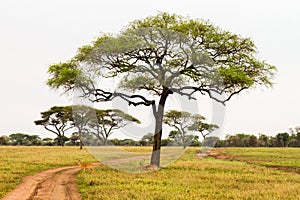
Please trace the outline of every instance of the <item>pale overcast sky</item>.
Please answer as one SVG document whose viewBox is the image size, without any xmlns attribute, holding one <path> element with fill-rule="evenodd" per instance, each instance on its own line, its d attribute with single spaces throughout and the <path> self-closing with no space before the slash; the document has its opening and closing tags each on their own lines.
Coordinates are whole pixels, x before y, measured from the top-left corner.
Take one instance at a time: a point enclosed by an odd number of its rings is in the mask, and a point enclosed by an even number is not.
<svg viewBox="0 0 300 200">
<path fill-rule="evenodd" d="M 33 121 L 40 118 L 40 113 L 55 105 L 66 105 L 72 103 L 72 98 L 63 96 L 55 91 L 51 91 L 45 84 L 48 76 L 47 69 L 50 64 L 68 60 L 75 54 L 78 47 L 89 43 L 101 33 L 111 32 L 116 33 L 131 21 L 135 19 L 157 14 L 158 11 L 165 11 L 195 18 L 209 19 L 213 23 L 224 29 L 252 38 L 258 48 L 260 58 L 278 67 L 278 72 L 273 89 L 257 89 L 245 92 L 228 102 L 226 108 L 226 117 L 223 130 L 225 134 L 242 133 L 265 133 L 269 135 L 274 135 L 279 132 L 286 131 L 291 127 L 300 126 L 300 108 L 299 104 L 300 96 L 299 84 L 300 22 L 300 1 L 294 0 L 277 1 L 257 0 L 248 1 L 232 0 L 212 0 L 208 1 L 196 0 L 192 1 L 170 0 L 138 0 L 112 0 L 106 1 L 90 0 L 0 0 L 0 86 L 1 96 L 0 135 L 9 134 L 19 132 L 30 134 L 39 134 L 43 137 L 47 136 L 46 131 L 41 127 L 34 126 Z"/>
</svg>

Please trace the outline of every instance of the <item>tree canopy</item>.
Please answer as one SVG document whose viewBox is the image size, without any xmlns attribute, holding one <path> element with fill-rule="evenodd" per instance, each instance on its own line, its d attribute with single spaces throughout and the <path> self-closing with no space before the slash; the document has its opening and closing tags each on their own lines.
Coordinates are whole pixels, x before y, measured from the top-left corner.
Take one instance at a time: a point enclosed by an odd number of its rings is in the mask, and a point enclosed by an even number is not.
<svg viewBox="0 0 300 200">
<path fill-rule="evenodd" d="M 134 117 L 128 114 L 127 114 L 120 110 L 116 109 L 109 109 L 105 110 L 96 110 L 96 117 L 91 120 L 88 124 L 90 132 L 95 135 L 98 139 L 102 141 L 104 145 L 107 145 L 108 137 L 116 130 L 126 126 L 127 125 L 132 122 L 139 123 L 140 123 L 140 121 Z"/>
<path fill-rule="evenodd" d="M 203 121 L 206 119 L 206 118 L 198 114 L 197 116 L 197 114 L 193 116 L 193 124 L 187 128 L 190 130 L 200 132 L 203 138 L 202 146 L 205 146 L 206 144 L 206 135 L 207 137 L 210 133 L 219 128 L 219 126 L 215 124 L 210 124 Z"/>
<path fill-rule="evenodd" d="M 206 136 L 210 134 L 213 131 L 218 128 L 218 126 L 214 124 L 210 124 L 203 121 L 207 118 L 199 114 L 193 114 L 183 111 L 171 110 L 166 112 L 164 116 L 164 123 L 176 129 L 176 131 L 171 131 L 169 135 L 169 137 L 178 138 L 183 146 L 183 148 L 186 148 L 186 145 L 193 140 L 189 140 L 187 139 L 191 137 L 186 133 L 189 131 L 195 131 L 200 132 L 203 137 L 203 143 L 201 144 L 205 145 L 205 140 Z"/>
<path fill-rule="evenodd" d="M 174 14 L 160 13 L 155 16 L 133 21 L 118 34 L 103 34 L 93 42 L 78 49 L 78 53 L 68 61 L 56 64 L 50 66 L 48 71 L 50 75 L 47 84 L 53 88 L 62 88 L 64 92 L 71 91 L 76 88 L 80 88 L 84 96 L 95 102 L 110 101 L 116 98 L 120 98 L 134 106 L 144 105 L 152 107 L 155 120 L 153 151 L 150 163 L 160 165 L 160 150 L 164 109 L 168 95 L 177 94 L 196 100 L 194 93 L 199 92 L 223 104 L 241 91 L 262 85 L 271 86 L 274 73 L 277 68 L 257 58 L 257 50 L 252 40 L 219 28 L 208 21 L 187 18 Z M 96 85 L 95 78 L 108 79 L 114 77 L 121 79 L 120 83 L 115 91 L 110 91 Z M 143 95 L 142 91 L 148 94 Z"/>
<path fill-rule="evenodd" d="M 183 145 L 183 148 L 186 148 L 187 142 L 187 136 L 188 126 L 189 128 L 192 124 L 192 120 L 193 116 L 192 114 L 187 112 L 174 110 L 169 110 L 171 111 L 167 111 L 164 116 L 164 123 L 165 123 L 171 127 L 175 128 L 177 130 L 172 132 L 170 132 L 169 137 L 170 137 L 178 135 L 182 145 Z"/>
<path fill-rule="evenodd" d="M 64 147 L 65 139 L 64 141 L 65 133 L 66 131 L 72 128 L 73 128 L 71 119 L 72 115 L 70 111 L 69 107 L 58 106 L 54 106 L 49 109 L 49 110 L 42 112 L 41 113 L 41 117 L 42 119 L 34 121 L 35 124 L 43 126 L 45 129 L 57 135 L 57 136 L 59 140 L 59 144 Z"/>
</svg>

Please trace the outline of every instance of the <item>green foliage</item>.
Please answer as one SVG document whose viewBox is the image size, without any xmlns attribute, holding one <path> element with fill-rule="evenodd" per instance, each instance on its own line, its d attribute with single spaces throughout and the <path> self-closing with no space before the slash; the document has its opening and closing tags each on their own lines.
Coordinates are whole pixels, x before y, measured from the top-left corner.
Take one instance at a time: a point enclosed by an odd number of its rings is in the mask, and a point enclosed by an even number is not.
<svg viewBox="0 0 300 200">
<path fill-rule="evenodd" d="M 51 65 L 48 71 L 51 77 L 48 81 L 48 85 L 53 88 L 61 87 L 67 91 L 74 87 L 76 77 L 81 69 L 76 63 L 88 63 L 93 65 L 93 70 L 102 71 L 101 77 L 105 75 L 105 69 L 108 69 L 108 74 L 116 76 L 125 72 L 132 72 L 137 74 L 128 75 L 122 82 L 121 87 L 131 90 L 142 89 L 152 92 L 157 90 L 164 86 L 172 87 L 176 78 L 180 78 L 184 84 L 189 83 L 190 79 L 194 80 L 195 84 L 203 88 L 216 87 L 224 92 L 232 93 L 238 91 L 243 88 L 249 88 L 256 85 L 272 85 L 272 78 L 276 69 L 275 67 L 257 59 L 255 56 L 257 52 L 254 43 L 248 38 L 244 38 L 236 34 L 231 33 L 213 25 L 212 23 L 198 19 L 189 19 L 175 14 L 159 13 L 158 15 L 149 17 L 131 22 L 126 28 L 117 35 L 107 34 L 102 35 L 90 45 L 86 45 L 80 48 L 77 55 L 68 62 Z M 170 70 L 177 71 L 177 76 L 171 76 L 167 75 L 165 70 Z M 163 72 L 154 65 L 159 62 L 164 66 Z M 100 64 L 101 68 L 94 67 Z M 160 78 L 158 73 L 163 73 Z"/>
<path fill-rule="evenodd" d="M 148 133 L 142 137 L 140 141 L 140 142 L 142 146 L 153 145 L 154 138 L 154 134 L 152 133 Z"/>
<path fill-rule="evenodd" d="M 15 134 L 10 134 L 8 138 L 9 142 L 7 141 L 6 145 L 10 144 L 11 145 L 18 146 L 16 145 L 31 146 L 37 146 L 42 144 L 41 138 L 37 135 L 31 135 L 20 133 L 13 133 Z"/>
<path fill-rule="evenodd" d="M 179 144 L 183 144 L 184 147 L 193 143 L 194 146 L 197 146 L 199 143 L 198 138 L 200 137 L 191 135 L 187 135 L 187 131 L 195 131 L 200 132 L 203 137 L 203 139 L 213 131 L 218 128 L 218 126 L 214 124 L 209 124 L 204 122 L 205 118 L 204 116 L 197 114 L 192 114 L 187 112 L 174 110 L 171 110 L 166 112 L 164 116 L 164 123 L 174 128 L 176 128 L 176 130 L 171 131 L 169 134 L 169 138 L 173 140 L 174 142 Z"/>
<path fill-rule="evenodd" d="M 52 88 L 56 88 L 63 87 L 63 89 L 67 91 L 68 91 L 75 87 L 74 86 L 76 82 L 80 72 L 78 68 L 77 70 L 76 62 L 73 60 L 63 63 L 60 63 L 52 65 L 49 67 L 48 72 L 51 76 L 52 77 L 48 79 L 47 84 L 48 85 Z"/>
<path fill-rule="evenodd" d="M 0 136 L 0 145 L 6 145 L 10 144 L 9 141 L 9 137 L 5 136 Z"/>
<path fill-rule="evenodd" d="M 190 125 L 191 127 L 193 115 L 187 112 L 174 110 L 170 110 L 165 113 L 164 118 L 163 120 L 165 124 L 169 125 L 171 127 L 177 129 L 169 133 L 169 138 L 174 140 L 176 143 L 181 144 L 183 145 L 183 149 L 184 147 L 185 149 L 187 144 L 188 146 L 190 141 L 188 141 L 187 130 Z"/>
<path fill-rule="evenodd" d="M 78 138 L 80 142 L 80 146 L 82 149 L 83 143 L 94 145 L 99 144 L 99 141 L 95 143 L 90 141 L 93 137 L 93 135 L 99 139 L 106 145 L 108 137 L 112 134 L 114 130 L 121 128 L 127 125 L 131 122 L 140 123 L 138 119 L 120 110 L 116 109 L 99 110 L 83 105 L 76 105 L 72 106 L 56 106 L 52 107 L 47 111 L 41 113 L 42 119 L 34 121 L 35 124 L 44 126 L 45 129 L 57 135 L 58 143 L 63 146 L 68 139 L 65 135 L 66 131 L 76 127 L 78 131 Z M 95 132 L 91 132 L 92 129 Z M 87 141 L 82 141 L 85 139 Z"/>
<path fill-rule="evenodd" d="M 71 107 L 55 106 L 53 108 L 52 106 L 49 110 L 42 112 L 41 113 L 41 117 L 42 119 L 34 121 L 35 124 L 43 126 L 45 129 L 57 135 L 58 139 L 58 144 L 62 146 L 64 146 L 65 142 L 65 132 L 73 127 L 71 122 L 72 118 L 72 112 Z"/>
<path fill-rule="evenodd" d="M 90 127 L 89 131 L 94 130 L 90 133 L 92 134 L 98 138 L 104 145 L 107 145 L 108 139 L 108 138 L 113 132 L 113 131 L 121 128 L 126 126 L 130 123 L 134 122 L 136 123 L 140 123 L 140 121 L 136 118 L 118 109 L 109 109 L 105 110 L 95 110 L 95 117 L 91 119 L 87 125 Z"/>
<path fill-rule="evenodd" d="M 196 131 L 200 132 L 203 136 L 205 136 L 213 131 L 218 128 L 219 128 L 218 126 L 214 124 L 209 124 L 202 121 L 206 118 L 200 115 L 195 115 L 193 118 L 193 124 L 187 128 L 189 128 L 189 130 Z M 206 132 L 208 133 L 205 133 Z"/>
</svg>

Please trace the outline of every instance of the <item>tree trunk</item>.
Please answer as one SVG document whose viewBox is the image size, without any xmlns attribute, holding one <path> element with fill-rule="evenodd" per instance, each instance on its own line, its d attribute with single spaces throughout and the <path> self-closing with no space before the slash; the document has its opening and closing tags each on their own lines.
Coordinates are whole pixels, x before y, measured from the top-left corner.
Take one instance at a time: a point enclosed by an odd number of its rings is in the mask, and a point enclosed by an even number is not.
<svg viewBox="0 0 300 200">
<path fill-rule="evenodd" d="M 183 142 L 183 149 L 186 149 L 186 143 L 184 139 Z"/>
<path fill-rule="evenodd" d="M 186 149 L 186 144 L 185 135 L 182 131 L 181 133 L 182 140 L 183 148 L 184 149 Z"/>
<path fill-rule="evenodd" d="M 109 139 L 105 137 L 103 141 L 104 146 L 107 146 L 107 139 Z"/>
<path fill-rule="evenodd" d="M 164 108 L 169 92 L 170 91 L 166 88 L 164 88 L 163 91 L 162 96 L 161 96 L 157 110 L 154 114 L 155 118 L 155 132 L 154 137 L 152 154 L 151 159 L 151 164 L 154 164 L 159 167 L 160 165 L 160 158 L 161 144 L 162 130 L 163 118 L 164 112 Z"/>
<path fill-rule="evenodd" d="M 59 140 L 59 142 L 62 148 L 63 146 L 64 148 L 64 137 L 62 135 Z"/>
<path fill-rule="evenodd" d="M 84 149 L 83 148 L 83 140 L 82 131 L 83 129 L 81 125 L 77 127 L 78 131 L 78 136 L 79 140 L 80 150 Z"/>
<path fill-rule="evenodd" d="M 206 136 L 203 136 L 203 141 L 202 146 L 205 147 L 206 146 L 205 141 L 206 143 Z"/>
<path fill-rule="evenodd" d="M 83 148 L 83 144 L 81 138 L 80 140 L 80 150 L 84 149 Z"/>
</svg>

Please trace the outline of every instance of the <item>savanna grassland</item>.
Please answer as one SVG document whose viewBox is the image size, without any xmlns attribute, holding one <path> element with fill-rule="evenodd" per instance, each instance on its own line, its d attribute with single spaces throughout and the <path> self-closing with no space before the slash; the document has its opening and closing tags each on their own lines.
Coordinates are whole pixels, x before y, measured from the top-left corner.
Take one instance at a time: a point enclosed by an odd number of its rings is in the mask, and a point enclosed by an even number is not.
<svg viewBox="0 0 300 200">
<path fill-rule="evenodd" d="M 178 160 L 156 172 L 146 173 L 128 173 L 115 170 L 103 165 L 96 167 L 94 172 L 87 171 L 81 172 L 77 175 L 80 191 L 84 199 L 88 199 L 92 200 L 97 199 L 300 199 L 300 176 L 299 172 L 300 164 L 300 149 L 282 148 L 225 148 L 223 152 L 231 158 L 222 160 L 209 157 L 202 159 L 194 157 L 198 150 L 197 148 L 189 148 L 183 156 Z M 78 160 L 85 162 L 95 162 L 96 160 L 85 150 L 80 151 L 77 147 L 0 147 L 1 154 L 0 163 L 0 197 L 1 197 L 16 186 L 25 175 L 35 173 L 41 170 L 66 165 L 73 165 Z M 140 148 L 125 147 L 129 151 L 144 151 L 146 148 Z"/>
<path fill-rule="evenodd" d="M 225 149 L 225 152 L 229 154 L 231 158 L 227 160 L 221 160 L 208 157 L 204 159 L 194 158 L 197 149 L 191 147 L 179 160 L 155 173 L 132 174 L 113 170 L 105 166 L 97 168 L 95 174 L 85 173 L 81 173 L 77 176 L 80 183 L 81 191 L 85 199 L 139 199 L 142 197 L 144 199 L 300 199 L 300 174 L 292 172 L 293 173 L 275 169 L 264 164 L 259 164 L 254 161 L 267 161 L 266 157 L 271 165 L 280 164 L 284 165 L 293 163 L 298 166 L 300 158 L 300 149 L 289 149 L 237 148 Z M 249 154 L 253 156 L 252 162 L 249 162 Z M 234 155 L 241 160 L 236 162 Z M 284 161 L 286 155 L 287 161 Z"/>
</svg>

